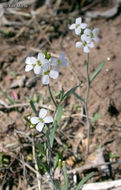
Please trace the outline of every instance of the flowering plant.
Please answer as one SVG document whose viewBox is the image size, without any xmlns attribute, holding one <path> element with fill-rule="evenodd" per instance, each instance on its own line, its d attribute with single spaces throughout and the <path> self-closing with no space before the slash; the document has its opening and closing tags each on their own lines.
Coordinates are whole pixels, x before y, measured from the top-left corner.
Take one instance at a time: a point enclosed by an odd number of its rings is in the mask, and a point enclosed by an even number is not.
<svg viewBox="0 0 121 190">
<path fill-rule="evenodd" d="M 87 133 L 88 143 L 86 152 L 89 153 L 89 146 L 90 126 L 90 122 L 88 114 L 88 108 L 87 108 L 90 86 L 92 82 L 101 70 L 104 64 L 104 62 L 102 62 L 92 76 L 91 78 L 89 75 L 88 67 L 89 63 L 89 58 L 90 48 L 94 48 L 94 42 L 98 42 L 99 40 L 98 35 L 99 29 L 96 28 L 92 29 L 87 28 L 87 24 L 82 22 L 82 18 L 80 17 L 75 20 L 75 23 L 69 26 L 70 31 L 71 30 L 75 30 L 75 34 L 81 39 L 75 43 L 77 48 L 82 48 L 85 54 L 86 52 L 87 56 L 87 59 L 85 60 L 86 72 L 87 88 L 85 93 L 85 97 L 83 98 L 74 91 L 79 87 L 80 87 L 80 84 L 77 85 L 70 89 L 66 92 L 64 92 L 63 88 L 60 92 L 60 98 L 57 104 L 56 98 L 53 95 L 50 85 L 50 78 L 55 79 L 59 78 L 59 71 L 61 66 L 64 67 L 68 66 L 68 61 L 63 52 L 60 53 L 59 57 L 54 57 L 49 54 L 46 52 L 40 52 L 37 57 L 38 58 L 31 57 L 27 57 L 25 61 L 25 71 L 27 72 L 33 70 L 35 74 L 41 76 L 42 82 L 43 85 L 47 85 L 49 90 L 50 96 L 55 106 L 54 117 L 54 118 L 51 116 L 47 116 L 47 110 L 43 108 L 39 110 L 39 114 L 37 111 L 32 101 L 31 106 L 36 115 L 36 116 L 27 119 L 31 128 L 35 127 L 38 132 L 40 132 L 46 136 L 46 144 L 47 152 L 46 156 L 47 160 L 47 171 L 48 173 L 54 190 L 58 189 L 54 181 L 53 176 L 53 169 L 51 165 L 52 161 L 52 153 L 54 142 L 55 135 L 60 123 L 63 110 L 63 101 L 71 94 L 72 94 L 77 98 L 80 100 L 83 105 L 85 112 L 86 116 L 87 128 Z M 70 184 L 68 180 L 67 172 L 66 170 L 65 163 L 63 163 L 63 168 L 64 174 L 66 181 L 62 189 L 67 190 L 70 188 Z M 38 175 L 37 173 L 38 185 L 39 190 L 41 189 L 40 186 L 40 180 L 38 179 Z M 39 173 L 39 170 L 36 163 L 36 168 Z M 79 183 L 77 187 L 82 187 L 79 185 L 83 183 Z M 45 125 L 47 130 L 43 130 Z M 35 156 L 35 151 L 34 154 Z M 35 160 L 36 162 L 36 157 Z"/>
</svg>

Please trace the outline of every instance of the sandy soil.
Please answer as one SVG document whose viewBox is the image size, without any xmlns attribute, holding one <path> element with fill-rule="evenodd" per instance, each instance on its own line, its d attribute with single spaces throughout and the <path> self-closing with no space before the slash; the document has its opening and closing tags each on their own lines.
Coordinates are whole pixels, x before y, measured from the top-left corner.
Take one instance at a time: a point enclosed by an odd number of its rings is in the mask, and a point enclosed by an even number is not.
<svg viewBox="0 0 121 190">
<path fill-rule="evenodd" d="M 53 108 L 52 102 L 50 102 L 49 95 L 46 87 L 41 86 L 41 80 L 37 79 L 32 72 L 25 73 L 24 69 L 25 63 L 25 59 L 27 56 L 36 55 L 35 47 L 38 52 L 40 46 L 45 40 L 48 33 L 44 34 L 44 31 L 40 32 L 35 28 L 36 23 L 32 23 L 32 28 L 26 26 L 26 30 L 23 25 L 20 31 L 18 26 L 10 27 L 11 33 L 13 32 L 13 37 L 7 35 L 8 28 L 5 26 L 2 28 L 6 33 L 0 35 L 1 46 L 0 51 L 0 100 L 1 101 L 9 105 L 10 103 L 7 96 L 14 99 L 16 94 L 16 104 L 22 104 L 17 108 L 8 109 L 4 107 L 2 102 L 0 102 L 0 148 L 2 147 L 11 153 L 13 152 L 19 154 L 22 137 L 17 131 L 27 133 L 29 130 L 24 119 L 24 116 L 32 113 L 31 107 L 23 104 L 28 103 L 28 99 L 34 95 L 35 100 L 40 98 L 39 105 L 43 104 L 52 108 Z M 98 27 L 100 31 L 99 33 L 100 41 L 90 53 L 89 67 L 90 77 L 102 61 L 106 62 L 103 69 L 91 86 L 88 102 L 89 114 L 91 120 L 95 113 L 99 113 L 101 116 L 96 123 L 92 124 L 91 128 L 90 143 L 90 155 L 94 154 L 98 147 L 101 146 L 104 150 L 104 155 L 110 161 L 121 160 L 121 149 L 120 147 L 121 141 L 121 65 L 121 16 L 120 14 L 113 19 L 105 20 L 107 19 L 97 19 L 87 24 L 91 27 Z M 53 90 L 55 94 L 63 87 L 65 91 L 82 81 L 82 87 L 77 89 L 77 93 L 84 97 L 86 80 L 84 61 L 87 55 L 83 53 L 81 49 L 75 49 L 75 43 L 78 38 L 69 30 L 66 35 L 61 35 L 53 39 L 50 46 L 46 40 L 45 46 L 41 49 L 45 49 L 53 53 L 58 55 L 60 51 L 63 51 L 69 60 L 69 65 L 67 69 L 61 71 L 58 80 L 50 82 Z M 83 159 L 83 163 L 88 163 L 92 161 L 92 156 L 85 160 L 85 150 L 87 141 L 86 134 L 86 124 L 82 123 L 82 119 L 79 114 L 82 110 L 82 104 L 72 96 L 70 96 L 65 103 L 65 111 L 66 115 L 72 115 L 71 122 L 70 119 L 65 129 L 63 127 L 64 121 L 62 121 L 61 132 L 65 133 L 65 138 L 67 142 L 72 148 L 72 154 L 75 153 L 81 152 Z M 116 179 L 120 178 L 121 172 L 121 168 L 120 164 L 113 165 L 112 174 L 113 178 Z M 73 165 L 72 158 L 66 155 L 67 163 L 69 167 L 77 165 L 76 160 Z M 15 30 L 20 32 L 18 36 L 14 35 Z M 32 86 L 30 83 L 30 78 L 34 77 Z M 63 142 L 62 133 L 59 137 Z M 76 114 L 74 118 L 73 114 Z M 69 161 L 70 158 L 71 164 Z"/>
</svg>

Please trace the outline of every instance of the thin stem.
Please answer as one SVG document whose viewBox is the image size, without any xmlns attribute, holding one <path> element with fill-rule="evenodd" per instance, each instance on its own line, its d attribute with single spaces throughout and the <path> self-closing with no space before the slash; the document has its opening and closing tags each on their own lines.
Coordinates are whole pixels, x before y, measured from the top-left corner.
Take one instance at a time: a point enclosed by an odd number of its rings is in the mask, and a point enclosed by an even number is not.
<svg viewBox="0 0 121 190">
<path fill-rule="evenodd" d="M 86 75 L 87 85 L 87 89 L 86 93 L 85 102 L 87 102 L 89 93 L 90 83 L 88 70 L 89 58 L 89 54 L 87 55 L 86 68 Z"/>
<path fill-rule="evenodd" d="M 53 96 L 52 93 L 50 85 L 48 83 L 48 88 L 50 95 L 51 98 L 56 108 L 57 108 L 57 104 L 56 101 L 55 101 Z"/>
<path fill-rule="evenodd" d="M 37 170 L 36 176 L 37 178 L 38 190 L 41 190 L 41 183 L 39 177 L 40 177 L 39 172 L 39 170 L 36 158 L 35 150 L 34 137 L 34 133 L 32 133 L 32 148 L 33 158 L 35 166 L 36 172 Z"/>
<path fill-rule="evenodd" d="M 89 150 L 89 144 L 90 130 L 90 122 L 88 114 L 88 110 L 87 105 L 89 93 L 90 85 L 89 75 L 88 71 L 89 57 L 89 53 L 87 56 L 86 69 L 86 73 L 87 87 L 85 99 L 85 104 L 84 105 L 87 118 L 87 138 L 88 142 L 87 143 L 86 153 L 88 156 Z"/>
<path fill-rule="evenodd" d="M 52 151 L 50 143 L 50 137 L 49 139 L 50 135 L 50 129 L 48 124 L 47 128 L 48 126 L 47 135 L 47 141 L 48 149 L 48 153 L 47 157 L 48 165 L 49 172 L 48 173 L 50 177 L 51 182 L 53 187 L 53 190 L 56 190 L 56 188 L 54 184 L 53 178 L 53 174 L 51 165 Z"/>
</svg>

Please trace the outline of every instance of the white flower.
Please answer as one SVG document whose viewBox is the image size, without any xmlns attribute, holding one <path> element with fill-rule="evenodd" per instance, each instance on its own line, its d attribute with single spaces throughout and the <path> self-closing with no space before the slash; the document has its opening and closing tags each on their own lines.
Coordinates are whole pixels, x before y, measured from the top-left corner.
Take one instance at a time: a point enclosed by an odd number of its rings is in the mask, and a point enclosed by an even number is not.
<svg viewBox="0 0 121 190">
<path fill-rule="evenodd" d="M 57 71 L 53 70 L 50 70 L 50 63 L 46 64 L 44 64 L 43 69 L 42 80 L 42 84 L 46 85 L 49 84 L 49 77 L 54 78 L 52 79 L 56 79 L 58 76 L 59 75 Z"/>
<path fill-rule="evenodd" d="M 59 70 L 61 66 L 66 67 L 68 63 L 67 59 L 65 57 L 63 52 L 60 52 L 59 58 L 52 57 L 50 61 L 50 64 L 56 67 L 53 69 L 56 71 L 60 71 Z"/>
<path fill-rule="evenodd" d="M 90 38 L 90 41 L 93 40 L 96 42 L 100 41 L 99 40 L 98 35 L 99 30 L 100 29 L 96 28 L 92 30 L 91 30 L 87 28 L 84 30 L 84 34 L 82 36 L 83 39 L 83 36 L 86 36 Z"/>
<path fill-rule="evenodd" d="M 39 117 L 31 117 L 30 122 L 31 120 L 31 124 L 36 125 L 36 129 L 40 132 L 41 132 L 44 126 L 44 124 L 48 123 L 52 123 L 53 121 L 53 117 L 51 116 L 46 116 L 47 114 L 47 110 L 42 108 L 43 109 L 40 109 L 39 113 Z"/>
<path fill-rule="evenodd" d="M 76 35 L 80 35 L 83 28 L 84 30 L 87 26 L 87 24 L 86 23 L 82 23 L 82 19 L 80 16 L 78 19 L 77 17 L 75 23 L 69 26 L 70 31 L 71 30 L 75 29 L 75 31 Z"/>
<path fill-rule="evenodd" d="M 43 53 L 39 53 L 37 57 L 37 59 L 33 57 L 27 57 L 25 61 L 26 65 L 25 67 L 25 71 L 27 72 L 33 69 L 35 74 L 42 74 L 42 66 L 50 61 L 46 60 L 48 59 L 45 59 L 45 55 Z"/>
<path fill-rule="evenodd" d="M 85 41 L 80 42 L 76 42 L 76 48 L 83 48 L 83 49 L 85 53 L 89 53 L 90 52 L 90 48 L 93 48 L 94 47 L 94 43 L 89 41 L 83 40 Z"/>
</svg>

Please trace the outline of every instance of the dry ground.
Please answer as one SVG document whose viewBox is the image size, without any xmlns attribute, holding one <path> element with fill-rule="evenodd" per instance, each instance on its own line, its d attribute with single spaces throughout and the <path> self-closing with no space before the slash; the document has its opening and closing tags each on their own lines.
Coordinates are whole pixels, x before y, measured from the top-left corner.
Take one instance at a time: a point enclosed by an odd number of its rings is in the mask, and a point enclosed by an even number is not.
<svg viewBox="0 0 121 190">
<path fill-rule="evenodd" d="M 30 106 L 24 105 L 33 96 L 34 100 L 40 104 L 38 105 L 45 105 L 50 108 L 53 108 L 52 102 L 50 102 L 49 95 L 46 88 L 41 85 L 41 80 L 37 79 L 32 72 L 28 73 L 24 72 L 25 58 L 28 56 L 35 55 L 41 48 L 58 55 L 60 51 L 63 51 L 69 60 L 69 65 L 67 69 L 61 71 L 58 80 L 50 82 L 55 94 L 63 87 L 65 91 L 78 83 L 80 78 L 82 82 L 82 87 L 77 89 L 77 93 L 84 96 L 86 80 L 85 79 L 85 69 L 84 62 L 86 56 L 81 49 L 75 49 L 75 42 L 78 38 L 70 31 L 68 31 L 68 23 L 58 29 L 58 22 L 57 18 L 54 24 L 51 19 L 51 21 L 48 28 L 44 23 L 48 24 L 48 16 L 44 22 L 44 17 L 40 15 L 39 23 L 36 23 L 37 19 L 31 21 L 29 25 L 15 26 L 2 26 L 0 38 L 1 45 L 0 50 L 0 102 L 0 149 L 10 156 L 14 153 L 18 154 L 20 159 L 20 156 L 21 143 L 24 143 L 25 134 L 29 133 L 30 129 L 26 125 L 24 117 L 28 113 L 33 114 Z M 87 141 L 86 134 L 86 124 L 82 122 L 80 114 L 82 110 L 81 104 L 71 95 L 65 103 L 65 114 L 67 118 L 63 120 L 60 128 L 61 132 L 58 138 L 63 144 L 63 138 L 71 148 L 71 154 L 64 153 L 69 168 L 84 164 L 91 163 L 95 158 L 95 151 L 101 146 L 104 150 L 104 157 L 109 161 L 121 160 L 121 14 L 112 19 L 97 19 L 87 24 L 90 26 L 98 27 L 100 30 L 99 34 L 100 42 L 91 50 L 89 66 L 90 74 L 91 75 L 102 61 L 105 61 L 104 68 L 92 84 L 89 96 L 88 104 L 90 120 L 92 119 L 95 113 L 99 113 L 101 116 L 96 123 L 93 123 L 91 128 L 90 143 L 90 156 L 87 160 L 85 157 L 85 149 Z M 121 177 L 121 164 L 112 165 L 111 173 L 109 178 L 118 179 Z M 10 101 L 8 98 L 16 99 L 15 106 L 19 104 L 21 105 L 11 109 L 3 106 L 3 102 L 9 105 Z M 78 164 L 76 160 L 73 161 L 73 156 L 78 153 L 82 156 Z M 1 182 L 5 181 L 4 175 L 8 175 L 1 167 Z M 102 178 L 98 176 L 95 180 L 102 180 Z M 43 23 L 43 29 L 38 27 Z M 33 76 L 32 84 L 29 82 Z M 11 21 L 13 16 L 12 14 L 10 19 Z M 53 31 L 56 27 L 57 31 Z M 52 26 L 52 33 L 51 30 L 50 26 Z M 63 29 L 66 32 L 63 34 Z M 67 123 L 64 127 L 64 125 L 67 120 Z"/>
</svg>

